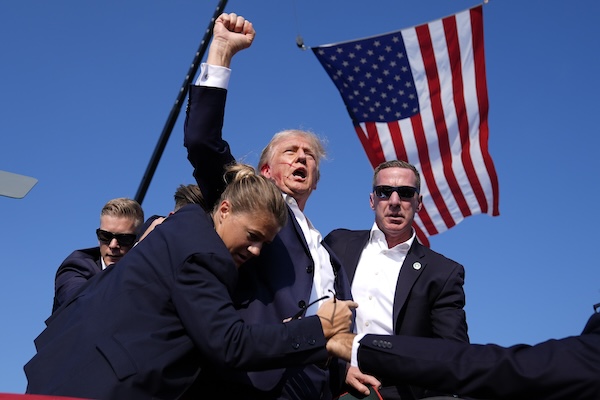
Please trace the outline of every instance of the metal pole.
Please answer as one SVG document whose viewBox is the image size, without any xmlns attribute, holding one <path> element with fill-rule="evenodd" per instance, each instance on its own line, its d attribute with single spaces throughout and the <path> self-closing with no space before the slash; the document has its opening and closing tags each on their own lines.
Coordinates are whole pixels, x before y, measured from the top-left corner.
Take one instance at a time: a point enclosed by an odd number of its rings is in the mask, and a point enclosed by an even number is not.
<svg viewBox="0 0 600 400">
<path fill-rule="evenodd" d="M 214 22 L 223 11 L 228 0 L 220 0 L 198 49 L 175 102 L 169 115 L 155 149 L 143 177 L 137 192 L 135 196 L 135 200 L 142 204 L 149 186 L 177 119 L 188 92 L 188 88 L 196 74 L 202 59 L 210 41 L 212 34 Z"/>
</svg>

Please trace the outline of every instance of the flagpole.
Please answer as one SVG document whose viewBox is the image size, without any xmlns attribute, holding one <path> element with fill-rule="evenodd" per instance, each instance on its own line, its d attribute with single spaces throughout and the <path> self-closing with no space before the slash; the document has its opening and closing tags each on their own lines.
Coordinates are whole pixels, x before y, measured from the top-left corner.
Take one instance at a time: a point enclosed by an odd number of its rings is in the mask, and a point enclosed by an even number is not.
<svg viewBox="0 0 600 400">
<path fill-rule="evenodd" d="M 171 133 L 187 95 L 189 86 L 196 74 L 209 42 L 212 35 L 214 22 L 223 11 L 227 3 L 227 0 L 220 0 L 211 19 L 208 27 L 197 51 L 174 104 L 168 117 L 158 142 L 153 153 L 134 199 L 139 203 L 142 204 L 149 186 L 165 148 Z"/>
</svg>

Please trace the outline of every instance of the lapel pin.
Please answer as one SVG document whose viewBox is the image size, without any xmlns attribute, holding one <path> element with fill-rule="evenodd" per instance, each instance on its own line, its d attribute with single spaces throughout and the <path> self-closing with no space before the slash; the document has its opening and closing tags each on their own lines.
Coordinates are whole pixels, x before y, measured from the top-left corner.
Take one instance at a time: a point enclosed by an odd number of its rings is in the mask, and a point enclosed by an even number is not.
<svg viewBox="0 0 600 400">
<path fill-rule="evenodd" d="M 416 270 L 420 270 L 422 266 L 420 262 L 416 262 L 414 263 L 413 264 L 413 268 Z"/>
</svg>

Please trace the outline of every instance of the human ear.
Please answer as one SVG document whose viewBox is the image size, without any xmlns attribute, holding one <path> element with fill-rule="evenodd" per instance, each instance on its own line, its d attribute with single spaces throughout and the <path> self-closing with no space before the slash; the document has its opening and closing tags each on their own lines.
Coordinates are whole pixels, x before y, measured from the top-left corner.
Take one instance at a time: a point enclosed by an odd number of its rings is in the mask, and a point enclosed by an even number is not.
<svg viewBox="0 0 600 400">
<path fill-rule="evenodd" d="M 231 205 L 229 201 L 230 200 L 223 200 L 219 206 L 218 208 L 219 218 L 220 220 L 228 218 L 231 213 Z"/>
<path fill-rule="evenodd" d="M 260 169 L 260 173 L 264 176 L 268 178 L 271 178 L 270 167 L 268 163 L 265 163 Z"/>
</svg>

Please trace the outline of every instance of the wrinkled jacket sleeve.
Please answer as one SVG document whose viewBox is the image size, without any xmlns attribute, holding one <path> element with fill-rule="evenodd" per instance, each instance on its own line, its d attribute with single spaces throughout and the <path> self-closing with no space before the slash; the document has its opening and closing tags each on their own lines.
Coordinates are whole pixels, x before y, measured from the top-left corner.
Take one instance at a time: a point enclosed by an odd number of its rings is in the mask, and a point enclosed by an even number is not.
<svg viewBox="0 0 600 400">
<path fill-rule="evenodd" d="M 225 185 L 223 178 L 224 167 L 234 161 L 228 143 L 222 139 L 222 132 L 227 91 L 224 89 L 191 85 L 184 129 L 184 144 L 188 153 L 188 159 L 195 170 L 193 174 L 206 202 L 207 209 L 211 209 L 220 197 Z"/>
</svg>

